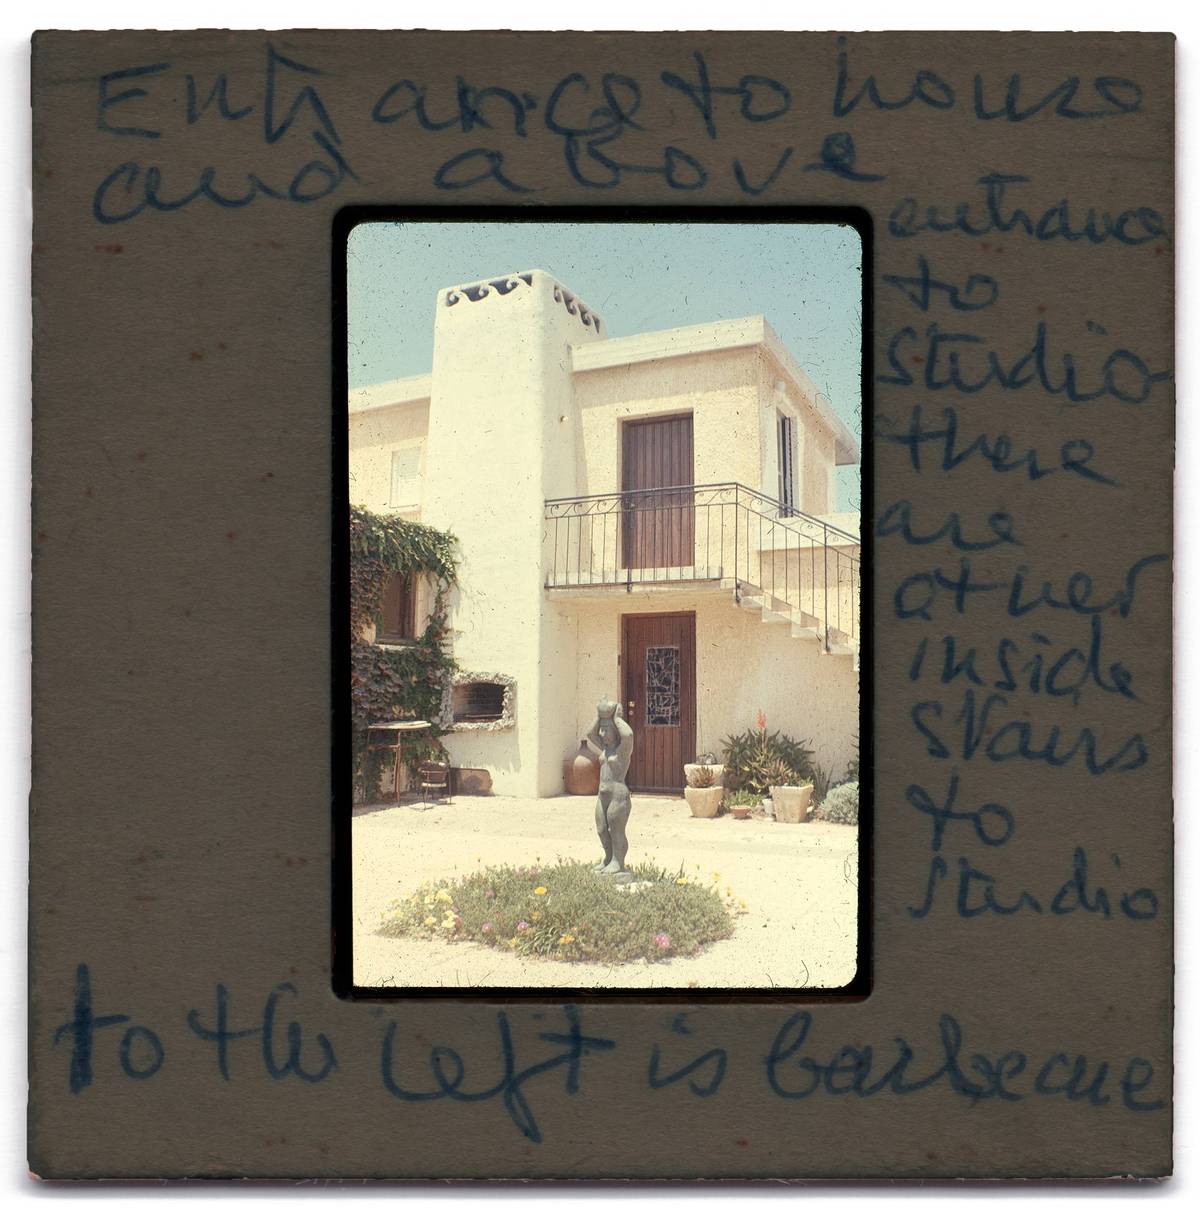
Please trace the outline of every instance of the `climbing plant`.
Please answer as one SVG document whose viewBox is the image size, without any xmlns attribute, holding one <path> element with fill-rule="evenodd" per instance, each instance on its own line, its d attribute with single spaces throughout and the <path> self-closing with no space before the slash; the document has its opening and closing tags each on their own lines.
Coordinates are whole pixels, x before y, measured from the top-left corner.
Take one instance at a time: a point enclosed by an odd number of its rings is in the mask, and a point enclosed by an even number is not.
<svg viewBox="0 0 1200 1226">
<path fill-rule="evenodd" d="M 424 759 L 446 759 L 439 723 L 443 690 L 455 666 L 447 647 L 447 597 L 456 575 L 456 540 L 451 534 L 394 516 L 375 514 L 357 506 L 350 509 L 351 708 L 355 797 L 368 802 L 379 798 L 381 772 L 392 760 L 391 751 L 368 748 L 368 725 L 408 717 L 428 720 L 432 726 L 424 736 L 406 736 L 401 743 L 402 760 L 411 766 Z M 414 642 L 401 648 L 379 646 L 363 637 L 381 618 L 385 590 L 392 575 L 425 576 L 432 588 L 433 598 L 426 627 Z"/>
</svg>

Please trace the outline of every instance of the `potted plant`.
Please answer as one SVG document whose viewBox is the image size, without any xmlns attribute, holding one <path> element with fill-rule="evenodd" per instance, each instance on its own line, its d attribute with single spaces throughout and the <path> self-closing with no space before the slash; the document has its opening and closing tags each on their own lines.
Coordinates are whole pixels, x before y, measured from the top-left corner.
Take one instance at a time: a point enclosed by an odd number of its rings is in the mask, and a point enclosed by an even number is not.
<svg viewBox="0 0 1200 1226">
<path fill-rule="evenodd" d="M 734 818 L 745 820 L 749 817 L 752 809 L 763 801 L 761 797 L 747 789 L 740 789 L 728 797 L 727 806 Z"/>
<path fill-rule="evenodd" d="M 765 714 L 759 710 L 755 728 L 727 738 L 722 742 L 726 765 L 725 782 L 734 789 L 745 789 L 761 799 L 765 809 L 779 821 L 793 822 L 806 820 L 807 810 L 811 796 L 812 752 L 807 742 L 799 742 L 780 732 L 768 732 Z M 781 814 L 780 795 L 788 815 Z M 806 785 L 809 790 L 804 796 L 799 794 Z M 799 809 L 800 817 L 794 816 Z"/>
<path fill-rule="evenodd" d="M 716 780 L 715 772 L 711 767 L 696 765 L 694 770 L 690 775 L 686 772 L 692 767 L 685 768 L 685 785 L 684 794 L 693 817 L 704 818 L 716 818 L 724 793 L 724 788 Z"/>
<path fill-rule="evenodd" d="M 767 791 L 760 776 L 762 768 L 774 759 L 780 759 L 800 775 L 806 777 L 813 773 L 813 753 L 807 741 L 797 741 L 783 733 L 767 731 L 767 721 L 763 712 L 759 710 L 754 729 L 725 738 L 722 743 L 725 761 L 725 784 L 735 789 L 744 786 L 763 795 Z"/>
<path fill-rule="evenodd" d="M 714 755 L 706 753 L 698 755 L 696 763 L 689 763 L 684 766 L 685 782 L 690 787 L 723 786 L 724 782 L 725 767 L 715 761 Z M 708 779 L 709 783 L 697 782 L 704 779 Z"/>
<path fill-rule="evenodd" d="M 773 802 L 776 821 L 793 824 L 807 821 L 809 808 L 813 791 L 813 780 L 795 774 L 785 767 L 779 774 L 781 782 L 773 784 L 769 790 Z"/>
</svg>

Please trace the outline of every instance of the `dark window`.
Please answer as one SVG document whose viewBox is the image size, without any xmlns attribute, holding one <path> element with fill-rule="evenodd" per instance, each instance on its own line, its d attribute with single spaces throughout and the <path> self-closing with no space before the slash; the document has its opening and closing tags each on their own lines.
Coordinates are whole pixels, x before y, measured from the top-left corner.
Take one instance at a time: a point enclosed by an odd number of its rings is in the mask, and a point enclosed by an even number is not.
<svg viewBox="0 0 1200 1226">
<path fill-rule="evenodd" d="M 416 580 L 414 575 L 392 574 L 385 590 L 378 640 L 385 643 L 408 641 L 416 638 Z"/>
<path fill-rule="evenodd" d="M 453 718 L 455 723 L 488 722 L 499 720 L 503 717 L 505 686 L 497 683 L 461 683 L 454 686 L 452 693 Z"/>
<path fill-rule="evenodd" d="M 779 478 L 779 501 L 784 515 L 792 515 L 796 509 L 794 419 L 781 413 L 778 419 Z"/>
<path fill-rule="evenodd" d="M 680 648 L 674 645 L 648 646 L 646 650 L 645 707 L 645 722 L 652 726 L 676 727 L 680 726 Z"/>
</svg>

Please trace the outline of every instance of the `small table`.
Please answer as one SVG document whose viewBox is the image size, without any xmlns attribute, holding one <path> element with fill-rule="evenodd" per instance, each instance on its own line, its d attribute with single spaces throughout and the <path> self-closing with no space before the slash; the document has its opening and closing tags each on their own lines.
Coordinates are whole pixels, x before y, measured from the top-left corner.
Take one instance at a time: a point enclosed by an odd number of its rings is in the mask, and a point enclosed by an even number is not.
<svg viewBox="0 0 1200 1226">
<path fill-rule="evenodd" d="M 389 743 L 374 743 L 371 748 L 389 749 L 394 752 L 395 758 L 393 774 L 394 791 L 397 802 L 400 798 L 400 774 L 401 756 L 400 751 L 402 738 L 406 732 L 426 730 L 432 726 L 430 721 L 417 719 L 406 719 L 372 724 L 368 726 L 368 741 L 370 745 L 370 734 L 376 732 L 394 732 L 395 740 Z"/>
</svg>

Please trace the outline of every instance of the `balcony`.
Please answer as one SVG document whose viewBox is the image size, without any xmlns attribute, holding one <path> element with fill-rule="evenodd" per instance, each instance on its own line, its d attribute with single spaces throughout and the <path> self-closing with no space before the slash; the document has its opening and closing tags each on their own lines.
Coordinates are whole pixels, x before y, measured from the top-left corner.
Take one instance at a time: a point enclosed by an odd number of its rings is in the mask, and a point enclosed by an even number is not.
<svg viewBox="0 0 1200 1226">
<path fill-rule="evenodd" d="M 559 592 L 671 585 L 726 588 L 738 603 L 761 614 L 763 621 L 790 622 L 794 636 L 816 638 L 829 653 L 846 654 L 857 650 L 859 619 L 859 538 L 736 482 L 632 491 L 550 500 L 545 505 L 545 588 Z"/>
</svg>

